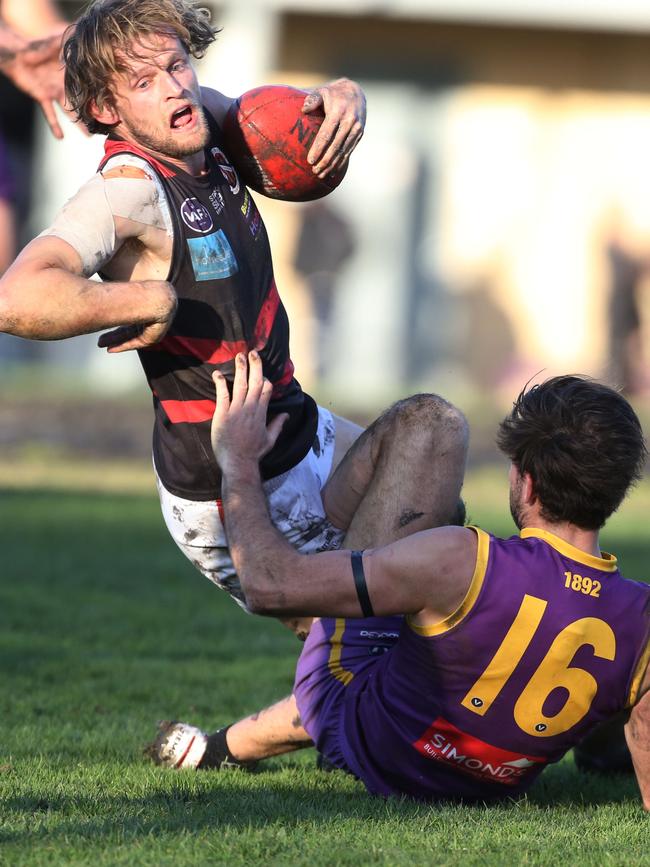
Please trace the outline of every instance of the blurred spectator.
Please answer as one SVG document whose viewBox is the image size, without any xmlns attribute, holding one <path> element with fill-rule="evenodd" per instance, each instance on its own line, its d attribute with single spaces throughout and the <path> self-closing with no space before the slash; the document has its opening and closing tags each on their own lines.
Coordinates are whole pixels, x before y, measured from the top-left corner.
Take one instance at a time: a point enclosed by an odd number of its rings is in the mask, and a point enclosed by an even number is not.
<svg viewBox="0 0 650 867">
<path fill-rule="evenodd" d="M 294 266 L 304 278 L 308 286 L 318 324 L 316 371 L 318 378 L 322 378 L 326 372 L 328 339 L 337 279 L 344 264 L 354 252 L 355 244 L 350 223 L 324 201 L 317 201 L 305 207 L 302 213 L 302 221 L 298 236 Z"/>
<path fill-rule="evenodd" d="M 39 104 L 54 135 L 61 139 L 63 134 L 55 113 L 54 103 L 63 104 L 64 95 L 61 50 L 62 36 L 68 25 L 60 16 L 54 3 L 49 0 L 0 0 L 0 71 L 19 89 Z M 0 275 L 4 272 L 16 255 L 17 238 L 16 201 L 18 191 L 13 180 L 16 175 L 15 167 L 11 163 L 0 123 Z M 0 355 L 7 357 L 21 356 L 27 349 L 16 339 L 3 335 L 0 348 Z M 26 178 L 22 183 L 23 188 L 27 182 Z"/>
<path fill-rule="evenodd" d="M 612 234 L 607 243 L 607 256 L 610 270 L 609 309 L 609 352 L 611 381 L 628 396 L 638 394 L 644 390 L 646 376 L 644 360 L 639 297 L 641 283 L 649 263 L 629 249 L 616 234 Z"/>
<path fill-rule="evenodd" d="M 62 138 L 62 132 L 55 113 L 54 102 L 63 105 L 64 94 L 63 81 L 63 65 L 61 61 L 61 40 L 68 23 L 60 17 L 52 0 L 0 0 L 0 69 L 19 88 L 39 103 L 54 135 L 58 138 Z"/>
</svg>

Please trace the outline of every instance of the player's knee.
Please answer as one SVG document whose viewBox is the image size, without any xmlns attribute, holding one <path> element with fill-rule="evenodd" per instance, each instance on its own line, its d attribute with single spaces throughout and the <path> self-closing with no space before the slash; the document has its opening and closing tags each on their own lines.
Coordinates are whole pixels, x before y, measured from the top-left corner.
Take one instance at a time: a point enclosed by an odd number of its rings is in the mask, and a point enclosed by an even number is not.
<svg viewBox="0 0 650 867">
<path fill-rule="evenodd" d="M 391 429 L 391 434 L 397 436 L 401 441 L 428 442 L 440 445 L 442 441 L 447 444 L 465 449 L 468 443 L 469 431 L 467 421 L 463 413 L 455 406 L 438 395 L 432 394 L 417 394 L 396 403 L 387 411 L 387 420 Z"/>
</svg>

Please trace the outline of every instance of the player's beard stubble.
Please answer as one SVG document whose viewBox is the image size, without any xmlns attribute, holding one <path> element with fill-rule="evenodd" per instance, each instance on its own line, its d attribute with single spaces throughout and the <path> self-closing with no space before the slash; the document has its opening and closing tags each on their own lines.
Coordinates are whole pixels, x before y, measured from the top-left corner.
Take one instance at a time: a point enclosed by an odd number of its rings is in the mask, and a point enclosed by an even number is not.
<svg viewBox="0 0 650 867">
<path fill-rule="evenodd" d="M 208 145 L 210 134 L 208 124 L 203 110 L 201 106 L 194 104 L 192 108 L 196 111 L 197 123 L 195 128 L 185 141 L 179 140 L 171 133 L 166 134 L 156 131 L 153 126 L 131 122 L 129 124 L 129 131 L 136 143 L 152 152 L 175 159 L 181 159 L 201 151 Z"/>
<path fill-rule="evenodd" d="M 509 494 L 509 505 L 512 518 L 517 528 L 521 530 L 523 526 L 523 509 L 521 504 L 523 487 L 523 480 L 519 475 L 515 482 L 511 483 Z"/>
</svg>

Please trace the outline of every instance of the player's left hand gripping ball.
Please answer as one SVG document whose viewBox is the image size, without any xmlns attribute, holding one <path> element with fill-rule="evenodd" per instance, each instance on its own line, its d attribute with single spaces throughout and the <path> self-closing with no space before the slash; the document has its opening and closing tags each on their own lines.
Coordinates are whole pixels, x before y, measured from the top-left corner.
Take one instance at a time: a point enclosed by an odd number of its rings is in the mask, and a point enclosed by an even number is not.
<svg viewBox="0 0 650 867">
<path fill-rule="evenodd" d="M 305 100 L 303 107 L 304 113 L 310 113 L 322 108 L 325 116 L 308 154 L 308 161 L 313 167 L 313 171 L 321 178 L 341 170 L 363 135 L 366 119 L 366 103 L 365 96 L 359 85 L 344 77 L 312 91 Z"/>
</svg>

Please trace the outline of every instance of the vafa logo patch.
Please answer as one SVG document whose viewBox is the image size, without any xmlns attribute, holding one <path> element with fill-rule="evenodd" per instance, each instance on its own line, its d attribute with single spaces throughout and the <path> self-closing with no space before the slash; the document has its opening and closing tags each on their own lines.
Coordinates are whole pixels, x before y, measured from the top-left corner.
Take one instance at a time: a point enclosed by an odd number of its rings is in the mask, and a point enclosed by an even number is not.
<svg viewBox="0 0 650 867">
<path fill-rule="evenodd" d="M 213 223 L 211 215 L 205 206 L 196 197 L 191 197 L 185 199 L 181 206 L 180 212 L 184 223 L 193 231 L 204 235 L 213 229 Z"/>
</svg>

